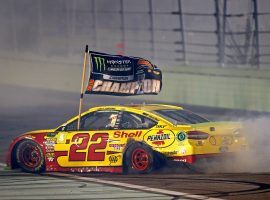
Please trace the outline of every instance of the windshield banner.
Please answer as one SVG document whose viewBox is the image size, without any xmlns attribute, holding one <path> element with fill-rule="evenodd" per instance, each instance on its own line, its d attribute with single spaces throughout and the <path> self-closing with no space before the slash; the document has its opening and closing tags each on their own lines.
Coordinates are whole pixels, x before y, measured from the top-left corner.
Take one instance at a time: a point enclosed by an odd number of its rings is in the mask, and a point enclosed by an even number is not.
<svg viewBox="0 0 270 200">
<path fill-rule="evenodd" d="M 142 58 L 135 57 L 131 57 L 116 55 L 111 55 L 103 53 L 95 52 L 90 51 L 91 68 L 90 72 L 88 85 L 85 92 L 87 94 L 96 94 L 119 95 L 126 95 L 124 96 L 132 95 L 153 94 L 157 94 L 161 91 L 162 85 L 162 74 L 160 69 L 147 60 Z"/>
</svg>

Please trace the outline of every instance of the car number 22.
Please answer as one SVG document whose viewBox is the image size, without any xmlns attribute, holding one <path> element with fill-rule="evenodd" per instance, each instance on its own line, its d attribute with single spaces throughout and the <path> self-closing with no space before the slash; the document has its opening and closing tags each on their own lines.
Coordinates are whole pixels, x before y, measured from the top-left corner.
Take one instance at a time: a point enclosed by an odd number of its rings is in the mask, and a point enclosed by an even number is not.
<svg viewBox="0 0 270 200">
<path fill-rule="evenodd" d="M 86 161 L 84 160 L 91 161 L 104 161 L 105 157 L 105 151 L 103 152 L 98 151 L 98 152 L 95 150 L 102 150 L 106 149 L 107 144 L 108 140 L 108 133 L 97 133 L 93 134 L 91 138 L 90 137 L 88 133 L 77 133 L 79 134 L 75 134 L 72 138 L 72 143 L 73 143 L 70 147 L 69 157 L 69 161 Z M 81 137 L 82 138 L 82 142 L 78 145 L 77 143 Z M 88 146 L 88 151 L 84 152 L 81 152 L 81 150 L 86 150 L 87 148 Z M 101 139 L 99 143 L 94 143 L 92 142 L 97 142 L 100 138 Z"/>
</svg>

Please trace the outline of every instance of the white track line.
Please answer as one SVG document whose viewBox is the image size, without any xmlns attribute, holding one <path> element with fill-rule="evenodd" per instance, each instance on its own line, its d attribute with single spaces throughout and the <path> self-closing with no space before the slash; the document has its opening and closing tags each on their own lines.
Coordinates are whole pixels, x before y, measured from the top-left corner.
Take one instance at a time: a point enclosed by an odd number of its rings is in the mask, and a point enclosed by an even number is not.
<svg viewBox="0 0 270 200">
<path fill-rule="evenodd" d="M 174 196 L 181 198 L 181 197 L 194 199 L 205 200 L 203 199 L 212 200 L 222 200 L 218 198 L 214 198 L 201 195 L 195 195 L 187 193 L 180 192 L 167 190 L 164 189 L 152 188 L 144 186 L 119 182 L 106 180 L 96 179 L 98 178 L 83 177 L 70 174 L 66 174 L 58 172 L 54 172 L 56 173 L 45 173 L 43 174 L 49 175 L 53 175 L 55 176 L 68 178 L 85 181 L 92 182 L 96 183 L 109 185 L 118 187 L 122 187 L 135 190 L 139 190 L 147 192 L 156 193 L 165 195 Z M 2 163 L 0 163 L 0 167 L 4 168 L 5 166 L 6 168 L 6 164 Z"/>
<path fill-rule="evenodd" d="M 97 179 L 98 178 L 83 177 L 70 174 L 66 174 L 57 172 L 53 173 L 46 173 L 44 174 L 51 175 L 56 175 L 54 176 L 69 178 L 79 180 L 86 181 L 103 184 L 126 188 L 135 190 L 139 190 L 147 192 L 155 193 L 172 196 L 188 198 L 195 199 L 199 199 L 204 200 L 202 199 L 213 200 L 219 200 L 221 199 L 209 197 L 201 195 L 195 195 L 187 193 L 172 191 L 163 189 L 153 188 L 148 187 L 144 186 L 137 185 L 112 181 Z"/>
<path fill-rule="evenodd" d="M 2 163 L 0 163 L 0 167 L 6 167 L 6 164 Z"/>
</svg>

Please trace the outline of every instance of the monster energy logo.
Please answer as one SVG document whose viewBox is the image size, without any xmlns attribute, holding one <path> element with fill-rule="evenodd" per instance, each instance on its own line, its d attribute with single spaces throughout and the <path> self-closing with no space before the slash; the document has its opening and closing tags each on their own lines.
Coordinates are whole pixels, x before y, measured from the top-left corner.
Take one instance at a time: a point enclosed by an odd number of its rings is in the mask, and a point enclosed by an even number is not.
<svg viewBox="0 0 270 200">
<path fill-rule="evenodd" d="M 101 71 L 105 71 L 106 64 L 105 63 L 105 58 L 99 57 L 94 57 L 94 60 L 96 64 L 97 70 L 101 72 Z"/>
</svg>

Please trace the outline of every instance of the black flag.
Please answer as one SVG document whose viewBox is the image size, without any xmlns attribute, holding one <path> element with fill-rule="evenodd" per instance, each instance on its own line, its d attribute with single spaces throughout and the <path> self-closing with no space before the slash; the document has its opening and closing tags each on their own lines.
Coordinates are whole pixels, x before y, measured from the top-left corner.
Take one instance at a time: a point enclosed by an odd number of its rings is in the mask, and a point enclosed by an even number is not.
<svg viewBox="0 0 270 200">
<path fill-rule="evenodd" d="M 142 58 L 126 56 L 115 55 L 111 55 L 103 53 L 89 51 L 92 69 L 90 71 L 89 81 L 85 94 L 96 94 L 119 95 L 126 95 L 124 96 L 132 95 L 153 94 L 157 94 L 161 91 L 162 85 L 162 74 L 160 69 L 147 60 Z"/>
</svg>

